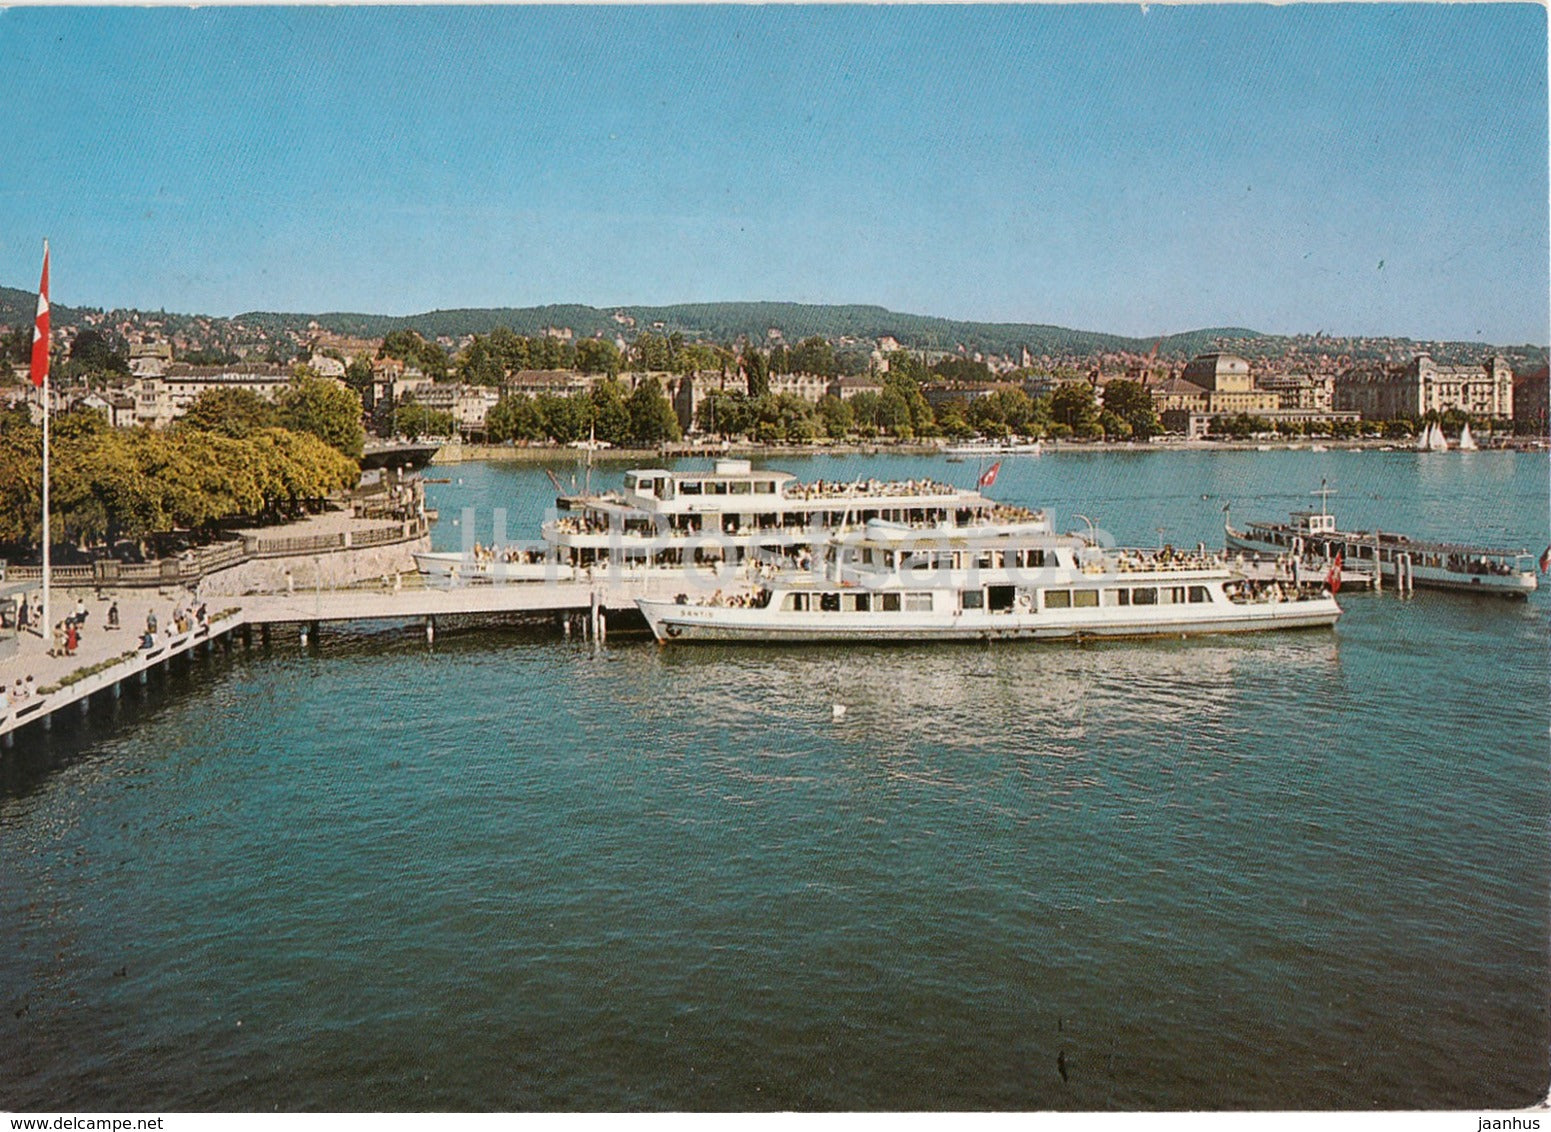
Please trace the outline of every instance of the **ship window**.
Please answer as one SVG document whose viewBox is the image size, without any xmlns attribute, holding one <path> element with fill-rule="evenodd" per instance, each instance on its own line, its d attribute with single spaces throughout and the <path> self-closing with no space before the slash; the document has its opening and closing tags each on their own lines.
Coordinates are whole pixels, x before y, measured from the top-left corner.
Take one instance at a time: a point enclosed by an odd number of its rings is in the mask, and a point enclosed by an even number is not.
<svg viewBox="0 0 1551 1132">
<path fill-rule="evenodd" d="M 791 593 L 786 595 L 782 607 L 785 611 L 806 611 L 808 594 L 801 594 Z"/>
<path fill-rule="evenodd" d="M 1044 604 L 1047 609 L 1065 609 L 1071 607 L 1071 590 L 1045 590 L 1044 595 Z"/>
<path fill-rule="evenodd" d="M 838 612 L 840 609 L 840 594 L 831 592 L 820 594 L 819 608 L 825 612 Z"/>
<path fill-rule="evenodd" d="M 887 568 L 893 568 L 896 563 L 896 559 L 895 552 L 891 550 L 882 552 L 882 564 Z"/>
<path fill-rule="evenodd" d="M 721 481 L 714 481 L 707 484 L 707 493 L 715 495 L 725 495 L 728 491 L 728 483 Z"/>
<path fill-rule="evenodd" d="M 1018 566 L 1029 568 L 1042 568 L 1045 564 L 1045 551 L 1041 549 L 1025 549 L 1016 552 L 1016 561 Z"/>
<path fill-rule="evenodd" d="M 679 484 L 679 493 L 686 495 L 698 495 L 702 494 L 702 483 L 699 481 L 684 481 Z"/>
<path fill-rule="evenodd" d="M 842 608 L 846 611 L 868 612 L 871 607 L 871 594 L 863 593 L 848 594 L 844 595 Z"/>
<path fill-rule="evenodd" d="M 1140 587 L 1132 589 L 1132 605 L 1158 605 L 1158 592 L 1156 588 L 1148 587 Z"/>
<path fill-rule="evenodd" d="M 907 612 L 930 612 L 932 608 L 932 597 L 930 593 L 922 592 L 904 594 L 904 607 Z"/>
<path fill-rule="evenodd" d="M 1105 606 L 1128 606 L 1130 602 L 1130 591 L 1126 589 L 1110 589 L 1105 591 Z"/>
<path fill-rule="evenodd" d="M 899 612 L 901 608 L 901 596 L 897 593 L 887 593 L 880 595 L 882 600 L 881 608 L 883 612 Z"/>
<path fill-rule="evenodd" d="M 988 608 L 994 611 L 1009 611 L 1014 608 L 1016 592 L 1015 587 L 1008 585 L 996 585 L 987 588 L 987 602 Z"/>
<path fill-rule="evenodd" d="M 1099 591 L 1095 589 L 1078 589 L 1073 592 L 1073 606 L 1077 608 L 1097 608 L 1099 604 Z"/>
<path fill-rule="evenodd" d="M 775 482 L 762 480 L 754 482 L 754 494 L 775 494 Z"/>
<path fill-rule="evenodd" d="M 731 494 L 747 495 L 751 493 L 751 484 L 747 481 L 735 481 L 730 486 Z"/>
<path fill-rule="evenodd" d="M 985 595 L 983 590 L 975 589 L 961 592 L 960 597 L 961 608 L 968 610 L 985 608 Z"/>
<path fill-rule="evenodd" d="M 1208 603 L 1211 599 L 1208 591 L 1206 587 L 1197 585 L 1189 586 L 1189 601 L 1192 603 Z"/>
</svg>

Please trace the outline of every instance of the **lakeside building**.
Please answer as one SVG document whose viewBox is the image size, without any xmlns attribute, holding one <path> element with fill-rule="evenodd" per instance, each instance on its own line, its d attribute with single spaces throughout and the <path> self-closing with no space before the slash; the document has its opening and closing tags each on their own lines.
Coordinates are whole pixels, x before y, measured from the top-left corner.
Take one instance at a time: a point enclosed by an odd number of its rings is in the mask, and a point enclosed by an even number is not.
<svg viewBox="0 0 1551 1132">
<path fill-rule="evenodd" d="M 1248 361 L 1236 355 L 1218 352 L 1201 355 L 1189 361 L 1180 374 L 1146 384 L 1164 428 L 1196 440 L 1212 433 L 1215 423 L 1246 415 L 1264 418 L 1273 425 L 1289 423 L 1308 425 L 1336 421 L 1360 421 L 1360 412 L 1336 409 L 1331 402 L 1327 380 L 1305 375 L 1264 376 L 1257 386 Z"/>
<path fill-rule="evenodd" d="M 1420 418 L 1429 413 L 1456 410 L 1478 417 L 1509 421 L 1514 415 L 1513 373 L 1507 360 L 1499 354 L 1483 364 L 1441 365 L 1424 351 L 1400 366 L 1371 363 L 1351 367 L 1337 377 L 1334 387 L 1335 409 L 1354 411 L 1369 419 Z"/>
<path fill-rule="evenodd" d="M 1304 410 L 1322 413 L 1328 413 L 1334 410 L 1334 377 L 1330 375 L 1288 374 L 1264 374 L 1257 378 L 1256 383 L 1259 389 L 1277 394 L 1280 410 Z"/>
<path fill-rule="evenodd" d="M 774 374 L 768 376 L 770 394 L 788 394 L 794 395 L 815 404 L 828 392 L 831 379 L 819 375 L 802 373 Z"/>
<path fill-rule="evenodd" d="M 1544 365 L 1524 376 L 1514 376 L 1512 393 L 1514 410 L 1513 418 L 1516 428 L 1533 430 L 1537 435 L 1546 436 L 1548 432 L 1548 367 Z"/>
<path fill-rule="evenodd" d="M 1018 388 L 1015 384 L 992 382 L 978 382 L 962 381 L 923 384 L 920 389 L 928 404 L 934 411 L 951 404 L 966 406 L 976 401 L 990 397 L 1000 390 Z"/>
<path fill-rule="evenodd" d="M 881 396 L 885 388 L 882 382 L 873 377 L 855 375 L 837 377 L 830 384 L 829 393 L 844 401 L 848 401 L 859 394 L 870 393 Z"/>
<path fill-rule="evenodd" d="M 1206 411 L 1214 415 L 1261 414 L 1278 410 L 1282 407 L 1277 393 L 1255 388 L 1247 359 L 1231 354 L 1215 352 L 1197 356 L 1187 363 L 1180 375 L 1181 379 L 1204 390 L 1206 397 Z"/>
<path fill-rule="evenodd" d="M 499 401 L 501 394 L 497 388 L 448 382 L 442 383 L 425 380 L 406 390 L 415 403 L 433 411 L 451 414 L 456 428 L 465 433 L 485 431 L 488 411 Z"/>
<path fill-rule="evenodd" d="M 157 377 L 162 375 L 173 362 L 173 349 L 171 343 L 163 340 L 135 342 L 130 345 L 128 366 L 130 374 L 135 377 Z"/>
</svg>

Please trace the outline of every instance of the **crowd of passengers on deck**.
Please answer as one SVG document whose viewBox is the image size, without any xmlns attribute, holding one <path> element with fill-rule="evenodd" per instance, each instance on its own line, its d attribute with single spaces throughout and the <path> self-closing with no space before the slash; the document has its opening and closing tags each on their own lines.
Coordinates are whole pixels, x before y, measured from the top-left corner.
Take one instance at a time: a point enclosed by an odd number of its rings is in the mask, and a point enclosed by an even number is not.
<svg viewBox="0 0 1551 1132">
<path fill-rule="evenodd" d="M 1176 551 L 1172 546 L 1166 546 L 1156 552 L 1134 551 L 1122 551 L 1115 560 L 1115 569 L 1120 573 L 1159 570 L 1191 570 L 1220 568 L 1224 564 L 1221 556 L 1210 554 L 1199 548 L 1193 552 Z"/>
<path fill-rule="evenodd" d="M 961 490 L 952 485 L 930 480 L 880 481 L 875 478 L 864 481 L 838 482 L 818 480 L 812 483 L 793 483 L 786 488 L 785 497 L 793 499 L 810 499 L 859 495 L 880 496 L 955 495 Z"/>
</svg>

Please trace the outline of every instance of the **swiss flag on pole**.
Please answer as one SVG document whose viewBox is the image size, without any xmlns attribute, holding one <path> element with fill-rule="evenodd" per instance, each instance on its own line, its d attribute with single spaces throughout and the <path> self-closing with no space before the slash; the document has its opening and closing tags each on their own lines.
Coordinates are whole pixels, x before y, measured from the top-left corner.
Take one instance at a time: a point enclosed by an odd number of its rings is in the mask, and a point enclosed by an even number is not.
<svg viewBox="0 0 1551 1132">
<path fill-rule="evenodd" d="M 1338 594 L 1341 584 L 1343 555 L 1338 553 L 1328 574 L 1326 580 L 1327 585 L 1332 595 Z"/>
<path fill-rule="evenodd" d="M 30 377 L 33 384 L 39 388 L 45 383 L 49 368 L 50 327 L 49 286 L 49 253 L 46 240 L 32 347 L 30 367 Z"/>
<path fill-rule="evenodd" d="M 983 487 L 989 487 L 993 485 L 997 477 L 1001 464 L 1000 460 L 985 470 L 979 479 L 978 486 Z"/>
</svg>

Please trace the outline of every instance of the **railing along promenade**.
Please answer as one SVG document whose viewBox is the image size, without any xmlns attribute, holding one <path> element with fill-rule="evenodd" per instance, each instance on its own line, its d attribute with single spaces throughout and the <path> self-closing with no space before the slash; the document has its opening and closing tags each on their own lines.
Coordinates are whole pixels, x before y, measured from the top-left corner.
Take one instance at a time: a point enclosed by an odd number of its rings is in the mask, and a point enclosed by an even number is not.
<svg viewBox="0 0 1551 1132">
<path fill-rule="evenodd" d="M 277 537 L 249 534 L 207 546 L 192 548 L 177 556 L 144 563 L 128 563 L 106 558 L 87 564 L 50 566 L 50 583 L 58 587 L 154 587 L 195 583 L 210 574 L 256 560 L 330 553 L 413 541 L 428 535 L 429 523 L 424 515 L 403 519 L 398 526 L 341 531 L 317 535 Z M 5 581 L 42 582 L 42 566 L 8 566 L 2 570 Z M 387 517 L 363 513 L 364 518 Z"/>
<path fill-rule="evenodd" d="M 175 658 L 210 651 L 218 642 L 228 648 L 235 633 L 249 640 L 256 625 L 267 643 L 272 625 L 301 624 L 305 640 L 316 642 L 323 623 L 370 622 L 422 623 L 428 640 L 433 640 L 438 618 L 476 621 L 493 617 L 554 617 L 560 631 L 601 639 L 605 632 L 604 613 L 635 609 L 636 598 L 669 596 L 686 583 L 680 577 L 602 576 L 585 580 L 427 586 L 421 584 L 333 589 L 318 588 L 232 598 L 233 607 L 211 614 L 209 625 L 193 627 L 183 633 L 154 636 L 151 647 L 125 648 L 135 637 L 100 636 L 96 660 L 82 652 L 80 668 L 48 677 L 33 697 L 0 709 L 0 747 L 11 748 L 16 731 L 35 725 L 45 726 L 62 710 L 76 704 L 84 714 L 95 694 L 119 696 L 125 681 L 146 682 L 148 674 Z"/>
</svg>

